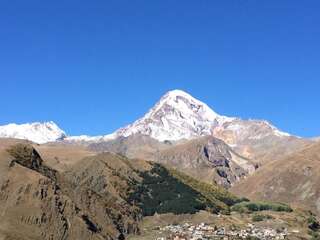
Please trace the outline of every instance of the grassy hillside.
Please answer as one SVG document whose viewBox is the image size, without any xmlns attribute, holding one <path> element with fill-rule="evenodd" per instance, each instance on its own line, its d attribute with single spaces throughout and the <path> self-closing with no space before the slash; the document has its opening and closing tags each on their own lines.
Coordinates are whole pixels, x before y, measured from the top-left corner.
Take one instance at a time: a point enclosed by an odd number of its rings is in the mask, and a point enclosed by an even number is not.
<svg viewBox="0 0 320 240">
<path fill-rule="evenodd" d="M 200 210 L 206 210 L 217 213 L 221 211 L 228 212 L 230 203 L 236 202 L 237 198 L 222 188 L 215 185 L 211 185 L 202 183 L 175 170 L 169 169 L 160 164 L 136 159 L 130 160 L 123 156 L 110 153 L 106 153 L 87 158 L 75 165 L 72 171 L 66 172 L 66 176 L 70 181 L 74 183 L 74 187 L 83 186 L 94 190 L 101 195 L 111 192 L 120 198 L 134 206 L 138 206 L 145 217 L 157 213 L 167 213 L 171 212 L 176 214 L 187 213 L 194 213 Z"/>
<path fill-rule="evenodd" d="M 0 210 L 3 214 L 0 220 L 0 237 L 15 239 L 14 236 L 18 236 L 22 239 L 46 239 L 50 234 L 55 239 L 94 239 L 122 239 L 129 234 L 136 234 L 140 232 L 139 224 L 143 217 L 161 214 L 173 214 L 178 217 L 182 214 L 193 215 L 200 212 L 215 213 L 221 213 L 226 220 L 234 221 L 235 214 L 247 214 L 250 220 L 260 222 L 269 220 L 263 213 L 256 215 L 249 215 L 255 211 L 268 210 L 268 214 L 275 218 L 281 214 L 290 215 L 291 208 L 287 205 L 275 203 L 250 202 L 246 199 L 240 199 L 223 188 L 215 184 L 204 183 L 176 170 L 168 168 L 160 164 L 137 159 L 129 159 L 118 154 L 104 153 L 93 156 L 86 157 L 69 166 L 67 170 L 53 169 L 35 148 L 24 143 L 12 146 L 8 151 L 0 147 Z M 318 228 L 316 218 L 304 220 L 317 232 Z"/>
<path fill-rule="evenodd" d="M 252 175 L 248 177 L 238 184 L 234 185 L 231 189 L 232 192 L 240 196 L 245 196 L 254 200 L 261 201 L 284 202 L 297 207 L 307 208 L 319 214 L 320 210 L 319 200 L 320 196 L 320 143 L 315 143 L 301 151 L 279 160 L 271 162 L 263 166 Z"/>
</svg>

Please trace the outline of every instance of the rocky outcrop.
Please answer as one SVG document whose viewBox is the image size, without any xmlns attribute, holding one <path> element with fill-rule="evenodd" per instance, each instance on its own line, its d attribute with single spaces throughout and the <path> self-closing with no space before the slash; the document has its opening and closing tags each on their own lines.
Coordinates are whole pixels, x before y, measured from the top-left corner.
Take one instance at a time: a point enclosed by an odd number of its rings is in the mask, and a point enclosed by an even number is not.
<svg viewBox="0 0 320 240">
<path fill-rule="evenodd" d="M 57 181 L 57 171 L 49 167 L 44 164 L 42 159 L 39 154 L 31 145 L 25 144 L 18 144 L 11 147 L 7 150 L 12 157 L 13 157 L 13 159 L 10 164 L 11 168 L 16 163 L 17 163 L 25 167 L 33 170 L 45 176 L 54 181 Z"/>
<path fill-rule="evenodd" d="M 226 144 L 222 140 L 209 136 L 207 136 L 170 147 L 170 148 L 158 152 L 154 154 L 154 160 L 188 173 L 194 177 L 209 182 L 215 182 L 227 188 L 228 188 L 236 182 L 254 171 L 256 167 L 250 160 L 241 156 L 236 153 Z"/>
</svg>

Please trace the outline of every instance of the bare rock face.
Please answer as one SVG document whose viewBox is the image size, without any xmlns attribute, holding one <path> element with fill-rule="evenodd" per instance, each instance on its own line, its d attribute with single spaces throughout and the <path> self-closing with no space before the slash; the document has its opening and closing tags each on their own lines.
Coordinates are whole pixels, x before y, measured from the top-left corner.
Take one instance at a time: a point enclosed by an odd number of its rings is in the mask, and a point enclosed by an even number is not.
<svg viewBox="0 0 320 240">
<path fill-rule="evenodd" d="M 188 173 L 192 176 L 207 182 L 215 182 L 227 188 L 255 170 L 255 166 L 249 159 L 242 157 L 236 153 L 226 144 L 222 140 L 209 136 L 208 136 L 186 142 L 186 143 L 179 144 L 158 152 L 154 154 L 154 160 Z"/>
<path fill-rule="evenodd" d="M 8 149 L 9 154 L 13 157 L 13 159 L 10 164 L 11 168 L 16 163 L 17 163 L 25 167 L 36 171 L 54 181 L 58 180 L 57 179 L 57 171 L 54 170 L 48 167 L 44 164 L 42 159 L 39 154 L 31 145 L 25 144 L 17 144 Z"/>
<path fill-rule="evenodd" d="M 11 163 L 12 166 L 15 162 L 21 164 L 21 165 L 34 170 L 39 170 L 40 166 L 42 165 L 43 161 L 38 153 L 31 145 L 23 144 L 19 144 L 15 145 L 8 149 L 8 153 L 14 158 Z"/>
</svg>

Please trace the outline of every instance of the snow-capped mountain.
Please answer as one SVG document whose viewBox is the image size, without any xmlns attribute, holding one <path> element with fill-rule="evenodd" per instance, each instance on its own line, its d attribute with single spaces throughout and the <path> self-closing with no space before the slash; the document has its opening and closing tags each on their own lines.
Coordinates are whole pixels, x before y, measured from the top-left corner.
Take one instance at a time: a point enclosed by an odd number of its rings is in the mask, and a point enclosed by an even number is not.
<svg viewBox="0 0 320 240">
<path fill-rule="evenodd" d="M 187 93 L 180 90 L 173 90 L 165 94 L 144 116 L 128 126 L 121 128 L 112 134 L 93 139 L 88 137 L 90 141 L 84 143 L 88 144 L 92 143 L 93 145 L 101 143 L 99 147 L 103 149 L 104 143 L 109 143 L 113 145 L 123 144 L 124 138 L 128 138 L 128 143 L 132 142 L 128 137 L 135 139 L 137 134 L 143 136 L 148 136 L 161 142 L 166 140 L 175 141 L 184 139 L 189 140 L 204 136 L 211 135 L 224 141 L 238 153 L 243 156 L 252 159 L 272 159 L 275 155 L 284 154 L 288 154 L 293 150 L 304 144 L 304 140 L 281 131 L 265 120 L 244 120 L 239 118 L 220 115 L 214 111 L 204 103 L 196 99 Z M 140 144 L 142 148 L 145 143 L 139 142 L 134 145 Z M 73 141 L 77 141 L 77 137 L 73 137 Z M 270 149 L 275 149 L 275 151 L 270 151 Z M 77 142 L 85 142 L 82 140 Z"/>
<path fill-rule="evenodd" d="M 148 113 L 140 119 L 129 125 L 116 131 L 115 136 L 122 136 L 126 137 L 137 133 L 151 136 L 151 137 L 160 141 L 169 140 L 191 139 L 200 136 L 211 135 L 214 128 L 223 124 L 223 123 L 232 121 L 234 118 L 222 116 L 216 113 L 204 103 L 194 98 L 187 93 L 180 90 L 173 90 L 166 93 L 154 107 L 150 109 Z"/>
<path fill-rule="evenodd" d="M 167 140 L 174 141 L 185 139 L 187 140 L 196 138 L 202 136 L 212 135 L 219 138 L 232 145 L 236 145 L 245 141 L 252 140 L 260 140 L 269 136 L 281 137 L 290 136 L 289 134 L 280 131 L 269 123 L 265 121 L 253 120 L 243 120 L 233 117 L 222 116 L 212 110 L 209 106 L 193 97 L 189 94 L 181 90 L 173 90 L 166 93 L 144 116 L 133 123 L 116 131 L 112 134 L 97 136 L 90 136 L 86 135 L 76 136 L 66 136 L 65 132 L 58 127 L 54 122 L 18 124 L 9 124 L 4 126 L 0 126 L 0 137 L 8 137 L 12 138 L 27 139 L 39 143 L 43 143 L 55 141 L 63 139 L 68 142 L 82 142 L 84 143 L 108 141 L 120 137 L 127 137 L 136 134 L 146 135 L 159 141 L 163 141 Z"/>
<path fill-rule="evenodd" d="M 224 131 L 229 132 L 246 137 L 250 137 L 254 139 L 259 139 L 270 135 L 274 135 L 280 137 L 285 136 L 289 136 L 289 134 L 282 132 L 266 121 L 252 120 L 243 120 L 233 117 L 222 116 L 212 110 L 209 106 L 193 97 L 184 91 L 177 90 L 167 92 L 154 107 L 150 109 L 148 113 L 140 119 L 129 125 L 116 131 L 112 136 L 117 137 L 121 136 L 126 137 L 135 134 L 139 134 L 148 135 L 160 141 L 171 140 L 191 139 L 202 136 L 215 135 Z M 259 126 L 262 126 L 262 130 L 259 132 Z M 249 126 L 256 126 L 253 129 Z"/>
<path fill-rule="evenodd" d="M 240 139 L 249 137 L 255 139 L 260 139 L 270 135 L 280 137 L 289 136 L 289 134 L 282 132 L 266 121 L 252 120 L 242 120 L 238 118 L 220 115 L 212 110 L 208 105 L 196 99 L 189 94 L 181 90 L 173 90 L 166 93 L 144 116 L 128 126 L 121 128 L 111 134 L 102 136 L 92 137 L 84 135 L 80 136 L 67 137 L 65 140 L 73 142 L 93 142 L 106 141 L 121 137 L 126 137 L 137 134 L 147 135 L 157 140 L 162 141 L 168 140 L 175 141 L 185 139 L 189 140 L 197 137 L 210 135 L 217 136 L 226 141 L 230 135 L 235 136 Z M 259 126 L 262 126 L 262 130 L 259 130 Z"/>
<path fill-rule="evenodd" d="M 59 128 L 53 121 L 46 122 L 40 123 L 40 122 L 21 124 L 11 124 L 0 126 L 0 138 L 11 138 L 24 139 L 32 141 L 40 144 L 48 142 L 51 142 L 63 139 L 66 135 L 64 131 Z"/>
</svg>

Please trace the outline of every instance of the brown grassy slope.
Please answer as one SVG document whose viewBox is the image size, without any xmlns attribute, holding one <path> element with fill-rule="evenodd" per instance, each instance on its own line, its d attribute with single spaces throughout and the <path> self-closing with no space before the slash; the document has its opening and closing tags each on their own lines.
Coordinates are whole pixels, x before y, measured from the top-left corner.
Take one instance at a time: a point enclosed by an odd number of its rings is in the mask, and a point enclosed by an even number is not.
<svg viewBox="0 0 320 240">
<path fill-rule="evenodd" d="M 26 140 L 13 139 L 7 138 L 0 138 L 0 159 L 7 159 L 8 155 L 5 150 L 11 146 L 20 143 L 25 143 L 30 144 L 35 147 L 41 156 L 46 162 L 46 164 L 60 171 L 64 171 L 74 164 L 76 163 L 85 157 L 92 156 L 96 154 L 95 152 L 89 150 L 84 146 L 59 143 L 49 143 L 40 145 Z M 0 161 L 0 166 L 2 162 L 4 161 Z"/>
<path fill-rule="evenodd" d="M 138 231 L 137 222 L 140 218 L 139 210 L 135 207 L 130 205 L 118 196 L 110 191 L 103 196 L 93 188 L 80 184 L 84 178 L 83 176 L 75 180 L 75 185 L 67 180 L 66 176 L 48 166 L 46 161 L 40 158 L 37 152 L 34 151 L 31 145 L 21 144 L 21 141 L 10 141 L 5 141 L 0 150 L 0 170 L 1 174 L 0 185 L 0 239 L 10 239 L 14 240 L 31 239 L 90 239 L 94 240 L 99 239 L 117 239 L 121 234 L 134 233 Z M 117 161 L 113 156 L 109 155 L 104 160 L 110 162 Z M 94 170 L 94 164 L 96 161 L 92 159 L 93 165 L 89 168 Z M 103 169 L 103 166 L 98 165 L 99 169 Z M 46 173 L 53 173 L 54 177 L 50 174 Z M 97 178 L 102 177 L 98 175 Z"/>
<path fill-rule="evenodd" d="M 39 152 L 43 159 L 45 159 L 48 164 L 49 165 L 61 171 L 65 170 L 85 157 L 92 156 L 97 154 L 89 150 L 84 146 L 78 145 L 74 145 L 58 143 L 47 143 L 49 144 L 35 145 L 38 152 Z"/>
<path fill-rule="evenodd" d="M 169 170 L 158 164 L 137 159 L 131 160 L 116 154 L 104 153 L 74 161 L 66 171 L 56 171 L 29 145 L 20 144 L 14 145 L 15 141 L 5 143 L 0 152 L 1 159 L 0 170 L 1 174 L 0 185 L 0 238 L 17 240 L 28 239 L 75 239 L 79 240 L 86 239 L 117 239 L 123 235 L 139 232 L 138 222 L 149 207 L 160 211 L 167 212 L 181 206 L 181 200 L 185 200 L 184 196 L 188 197 L 186 208 L 180 210 L 190 212 L 189 205 L 195 204 L 196 209 L 206 209 L 214 211 L 229 210 L 224 202 L 231 198 L 238 199 L 223 189 L 217 200 L 214 193 L 208 193 L 206 188 L 195 180 L 176 173 L 172 175 Z M 193 186 L 203 186 L 200 190 L 194 189 Z M 218 193 L 220 188 L 213 189 Z"/>
<path fill-rule="evenodd" d="M 31 143 L 25 140 L 21 140 L 5 138 L 0 138 L 0 181 L 2 181 L 7 176 L 8 172 L 8 167 L 10 163 L 10 157 L 8 152 L 5 150 L 9 148 L 9 147 L 19 143 Z"/>
<path fill-rule="evenodd" d="M 280 160 L 270 162 L 262 167 L 257 172 L 241 182 L 232 187 L 231 191 L 239 195 L 245 196 L 251 199 L 260 200 L 280 201 L 299 206 L 306 207 L 320 214 L 320 143 L 315 143 L 298 152 L 291 155 Z"/>
<path fill-rule="evenodd" d="M 3 148 L 0 150 L 1 162 L 1 166 L 0 170 L 2 174 L 0 181 L 0 239 L 24 240 L 39 239 L 89 239 L 93 240 L 104 239 L 113 239 L 113 237 L 119 235 L 117 228 L 107 216 L 101 220 L 101 225 L 108 223 L 109 227 L 95 229 L 91 229 L 98 223 L 91 224 L 92 218 L 90 215 L 90 203 L 87 195 L 83 195 L 80 199 L 74 197 L 70 194 L 68 194 L 69 190 L 65 187 L 62 178 L 57 183 L 55 178 L 49 178 L 42 173 L 44 168 L 50 170 L 45 165 L 45 161 L 38 161 L 39 165 L 34 168 L 29 164 L 35 155 L 25 154 L 15 154 L 12 158 Z M 90 201 L 95 201 L 95 206 L 103 205 L 104 201 L 99 199 L 93 194 Z M 24 149 L 28 152 L 30 146 Z M 12 165 L 12 160 L 16 161 Z"/>
<path fill-rule="evenodd" d="M 130 160 L 125 157 L 111 153 L 103 153 L 95 156 L 86 158 L 74 165 L 70 171 L 63 172 L 67 180 L 73 184 L 75 189 L 83 187 L 91 189 L 100 195 L 108 197 L 108 193 L 112 193 L 115 196 L 141 207 L 144 214 L 153 214 L 153 210 L 164 212 L 172 210 L 183 211 L 192 211 L 188 207 L 177 210 L 172 208 L 177 204 L 181 207 L 183 203 L 180 201 L 185 201 L 182 196 L 190 198 L 190 201 L 196 201 L 203 203 L 203 207 L 207 206 L 214 211 L 229 211 L 226 203 L 238 201 L 238 198 L 229 193 L 220 186 L 205 184 L 185 175 L 167 168 L 159 164 L 137 159 Z M 209 194 L 208 190 L 213 190 Z M 190 207 L 193 204 L 189 202 Z M 211 186 L 209 188 L 204 186 Z M 179 200 L 180 195 L 182 199 Z"/>
<path fill-rule="evenodd" d="M 125 156 L 129 158 L 138 158 L 147 160 L 151 160 L 154 153 L 163 149 L 165 149 L 171 146 L 170 143 L 166 143 L 160 142 L 155 139 L 151 138 L 150 136 L 138 134 L 134 134 L 127 137 L 119 137 L 113 140 L 108 141 L 104 142 L 93 143 L 88 146 L 88 149 L 93 151 L 100 152 L 107 151 L 117 153 Z"/>
</svg>

